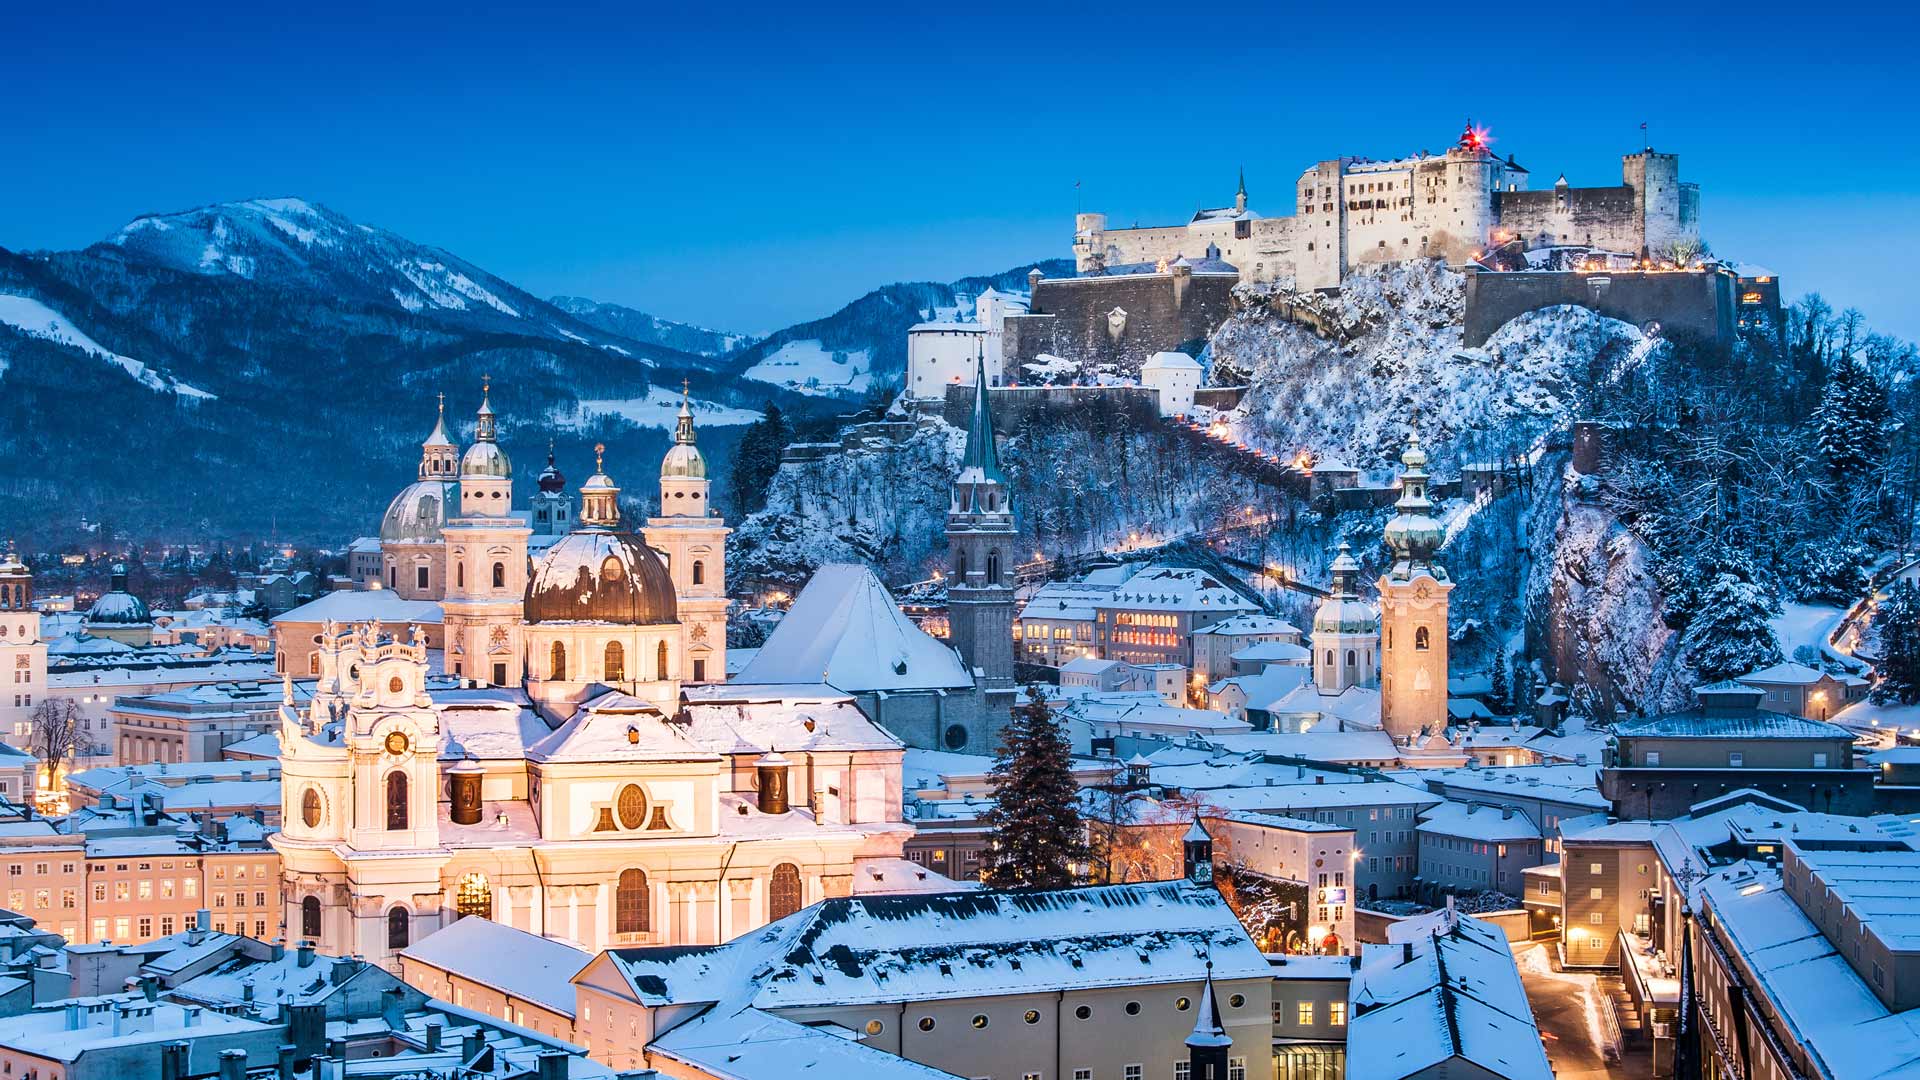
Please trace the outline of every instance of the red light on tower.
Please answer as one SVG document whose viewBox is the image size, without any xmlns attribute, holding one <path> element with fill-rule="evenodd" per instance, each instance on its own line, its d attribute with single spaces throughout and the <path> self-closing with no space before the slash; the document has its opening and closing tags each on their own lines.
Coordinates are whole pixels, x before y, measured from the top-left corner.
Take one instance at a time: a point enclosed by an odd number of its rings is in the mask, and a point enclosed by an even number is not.
<svg viewBox="0 0 1920 1080">
<path fill-rule="evenodd" d="M 1478 153 L 1487 153 L 1492 139 L 1488 128 L 1482 126 L 1476 126 L 1469 118 L 1460 138 L 1460 147 Z"/>
</svg>

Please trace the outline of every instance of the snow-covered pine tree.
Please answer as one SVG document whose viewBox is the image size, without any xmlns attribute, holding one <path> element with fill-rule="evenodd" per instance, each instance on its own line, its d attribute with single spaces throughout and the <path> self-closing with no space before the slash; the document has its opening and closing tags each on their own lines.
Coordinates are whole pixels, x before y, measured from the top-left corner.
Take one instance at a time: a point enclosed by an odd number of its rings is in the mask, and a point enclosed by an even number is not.
<svg viewBox="0 0 1920 1080">
<path fill-rule="evenodd" d="M 1879 643 L 1881 680 L 1873 690 L 1875 701 L 1909 704 L 1920 702 L 1920 592 L 1911 581 L 1902 580 L 1896 584 L 1874 613 L 1873 624 Z"/>
<path fill-rule="evenodd" d="M 987 885 L 994 888 L 1062 888 L 1075 884 L 1075 866 L 1089 859 L 1077 798 L 1078 788 L 1072 775 L 1069 740 L 1036 686 L 1029 686 L 1026 701 L 1015 707 L 988 779 L 996 802 L 980 819 L 992 832 L 981 875 Z"/>
<path fill-rule="evenodd" d="M 1881 456 L 1886 440 L 1885 426 L 1889 416 L 1887 390 L 1877 376 L 1863 364 L 1851 358 L 1842 358 L 1830 377 L 1814 417 L 1817 444 L 1830 472 L 1839 480 L 1858 479 L 1871 473 Z"/>
<path fill-rule="evenodd" d="M 1770 595 L 1759 585 L 1728 572 L 1720 572 L 1696 592 L 1695 609 L 1681 640 L 1700 679 L 1709 683 L 1729 679 L 1781 661 L 1781 653 L 1770 621 L 1775 609 Z"/>
<path fill-rule="evenodd" d="M 1496 703 L 1508 706 L 1511 702 L 1511 676 L 1512 657 L 1509 649 L 1503 644 L 1499 649 L 1494 659 L 1490 678 L 1491 684 L 1491 696 Z"/>
</svg>

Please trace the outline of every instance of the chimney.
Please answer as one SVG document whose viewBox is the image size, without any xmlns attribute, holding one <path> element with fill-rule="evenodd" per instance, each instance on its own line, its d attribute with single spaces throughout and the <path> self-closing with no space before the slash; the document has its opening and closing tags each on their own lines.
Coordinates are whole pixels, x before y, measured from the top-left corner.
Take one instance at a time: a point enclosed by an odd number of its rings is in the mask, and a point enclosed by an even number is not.
<svg viewBox="0 0 1920 1080">
<path fill-rule="evenodd" d="M 304 1061 L 320 1054 L 326 1044 L 324 1005 L 317 1003 L 304 1002 L 293 1004 L 283 1004 L 281 1020 L 286 1026 L 286 1037 L 294 1047 L 297 1060 Z"/>
<path fill-rule="evenodd" d="M 326 1057 L 338 1061 L 345 1062 L 346 1045 L 344 1037 L 330 1037 L 326 1039 Z"/>
<path fill-rule="evenodd" d="M 788 810 L 788 775 L 789 761 L 776 751 L 770 750 L 755 761 L 758 791 L 758 806 L 761 812 L 767 814 L 785 814 Z"/>
<path fill-rule="evenodd" d="M 255 986 L 254 982 L 251 978 L 243 979 L 241 984 L 243 1001 L 249 1003 L 253 1001 L 255 996 Z"/>
<path fill-rule="evenodd" d="M 246 1080 L 246 1070 L 247 1054 L 244 1049 L 228 1049 L 220 1052 L 219 1059 L 219 1080 Z"/>
<path fill-rule="evenodd" d="M 1502 806 L 1502 813 L 1503 819 L 1509 819 L 1513 816 L 1514 808 L 1510 805 Z"/>
<path fill-rule="evenodd" d="M 542 1051 L 537 1057 L 537 1080 L 566 1080 L 569 1054 L 562 1050 L 553 1049 Z"/>
<path fill-rule="evenodd" d="M 382 1004 L 381 1013 L 383 1022 L 395 1031 L 404 1031 L 406 1027 L 404 1011 L 402 1007 L 404 992 L 400 987 L 388 987 L 382 991 Z"/>
<path fill-rule="evenodd" d="M 1361 968 L 1361 954 L 1357 949 L 1350 957 L 1350 970 L 1357 971 Z"/>
<path fill-rule="evenodd" d="M 442 1045 L 444 1022 L 441 1018 L 435 1017 L 427 1021 L 424 1026 L 425 1030 L 426 1050 L 431 1053 L 440 1051 Z"/>
<path fill-rule="evenodd" d="M 149 974 L 139 976 L 139 987 L 146 1000 L 150 1002 L 158 1001 L 159 977 Z"/>
<path fill-rule="evenodd" d="M 330 979 L 331 985 L 337 987 L 342 985 L 350 979 L 359 966 L 353 959 L 342 957 L 334 959 Z"/>
<path fill-rule="evenodd" d="M 471 1065 L 480 1054 L 485 1044 L 484 1036 L 481 1030 L 476 1027 L 466 1032 L 463 1037 L 460 1058 L 462 1064 Z"/>
<path fill-rule="evenodd" d="M 285 954 L 285 946 L 283 938 L 276 937 L 270 944 L 269 957 L 271 961 L 276 962 L 282 960 Z"/>
<path fill-rule="evenodd" d="M 1410 940 L 1403 943 L 1402 964 L 1411 963 L 1413 959 L 1413 944 Z"/>
<path fill-rule="evenodd" d="M 198 1006 L 188 1006 L 182 1007 L 182 1027 L 191 1028 L 199 1026 L 203 1010 Z"/>
<path fill-rule="evenodd" d="M 184 1041 L 175 1041 L 163 1045 L 161 1049 L 161 1059 L 160 1080 L 184 1080 L 187 1074 L 190 1044 Z"/>
<path fill-rule="evenodd" d="M 212 923 L 210 910 L 206 908 L 201 908 L 196 911 L 195 917 L 197 929 L 204 933 L 212 929 Z"/>
<path fill-rule="evenodd" d="M 297 947 L 297 967 L 306 968 L 312 965 L 314 958 L 315 943 L 309 939 L 300 941 Z"/>
<path fill-rule="evenodd" d="M 82 1012 L 79 1004 L 71 1002 L 65 1006 L 65 1030 L 76 1031 L 82 1027 Z"/>
<path fill-rule="evenodd" d="M 295 1047 L 289 1044 L 282 1044 L 277 1051 L 277 1080 L 294 1080 L 296 1072 L 295 1065 Z"/>
</svg>

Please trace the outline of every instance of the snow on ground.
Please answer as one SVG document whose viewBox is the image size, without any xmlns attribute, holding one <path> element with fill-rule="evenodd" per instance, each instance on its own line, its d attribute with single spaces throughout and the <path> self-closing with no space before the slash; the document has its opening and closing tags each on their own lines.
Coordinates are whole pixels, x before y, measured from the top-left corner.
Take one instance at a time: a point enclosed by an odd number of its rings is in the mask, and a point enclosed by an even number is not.
<svg viewBox="0 0 1920 1080">
<path fill-rule="evenodd" d="M 596 416 L 614 415 L 638 426 L 671 429 L 676 423 L 682 395 L 664 386 L 654 386 L 644 398 L 620 400 L 580 400 L 572 410 L 558 410 L 551 416 L 552 422 L 578 429 L 590 426 Z M 694 399 L 692 406 L 695 422 L 698 427 L 719 427 L 749 424 L 762 418 L 759 412 Z"/>
<path fill-rule="evenodd" d="M 1605 1035 L 1595 976 L 1553 970 L 1546 946 L 1537 944 L 1524 945 L 1518 950 L 1517 965 L 1523 973 L 1537 979 L 1578 986 L 1583 1000 L 1584 1013 L 1592 1046 L 1598 1049 L 1608 1047 L 1609 1041 Z"/>
<path fill-rule="evenodd" d="M 61 343 L 116 364 L 143 385 L 157 392 L 172 390 L 183 397 L 210 399 L 215 395 L 159 374 L 140 361 L 114 353 L 95 341 L 62 315 L 35 299 L 18 295 L 0 294 L 0 322 L 13 326 L 29 334 Z M 0 371 L 4 370 L 4 362 L 0 362 Z"/>
<path fill-rule="evenodd" d="M 1826 640 L 1844 613 L 1843 609 L 1828 605 L 1791 602 L 1783 603 L 1781 614 L 1770 621 L 1784 656 L 1792 660 L 1800 647 L 1809 646 L 1822 655 L 1830 655 Z"/>
<path fill-rule="evenodd" d="M 520 313 L 465 275 L 448 267 L 443 263 L 417 259 L 398 262 L 395 268 L 426 295 L 436 306 L 456 310 L 467 310 L 467 299 L 477 300 L 507 315 L 517 317 Z"/>
<path fill-rule="evenodd" d="M 1867 699 L 1848 706 L 1833 717 L 1833 722 L 1857 731 L 1883 731 L 1896 734 L 1903 731 L 1914 737 L 1920 737 L 1920 705 L 1880 704 Z"/>
<path fill-rule="evenodd" d="M 784 386 L 803 394 L 857 394 L 865 392 L 872 382 L 870 351 L 864 349 L 851 352 L 830 352 L 819 340 L 790 341 L 744 372 L 746 377 Z"/>
</svg>

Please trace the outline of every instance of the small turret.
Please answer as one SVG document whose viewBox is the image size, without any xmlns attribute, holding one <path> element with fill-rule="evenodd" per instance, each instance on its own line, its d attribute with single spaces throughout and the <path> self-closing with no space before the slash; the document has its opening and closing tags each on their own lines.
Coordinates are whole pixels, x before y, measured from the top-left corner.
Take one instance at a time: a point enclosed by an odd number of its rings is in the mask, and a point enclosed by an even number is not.
<svg viewBox="0 0 1920 1080">
<path fill-rule="evenodd" d="M 618 504 L 619 488 L 604 471 L 604 444 L 595 444 L 596 471 L 581 487 L 582 505 L 579 520 L 581 526 L 591 528 L 617 529 L 620 523 Z"/>
<path fill-rule="evenodd" d="M 1213 883 L 1213 844 L 1210 836 L 1197 815 L 1192 825 L 1183 838 L 1183 877 L 1192 884 L 1211 887 Z"/>
<path fill-rule="evenodd" d="M 1222 1022 L 1211 973 L 1211 959 L 1206 962 L 1206 975 L 1200 992 L 1195 1025 L 1184 1043 L 1188 1047 L 1191 1080 L 1227 1080 L 1229 1064 L 1228 1055 L 1233 1043 Z"/>
</svg>

